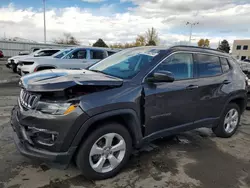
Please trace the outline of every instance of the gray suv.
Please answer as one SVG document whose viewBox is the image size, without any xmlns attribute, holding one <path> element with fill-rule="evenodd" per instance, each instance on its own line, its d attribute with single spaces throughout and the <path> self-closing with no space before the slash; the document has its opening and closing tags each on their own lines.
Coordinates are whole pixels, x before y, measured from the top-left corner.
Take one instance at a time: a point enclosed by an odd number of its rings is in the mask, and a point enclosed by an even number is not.
<svg viewBox="0 0 250 188">
<path fill-rule="evenodd" d="M 215 50 L 184 46 L 177 46 L 169 48 L 149 47 L 134 48 L 121 51 L 103 60 L 86 70 L 62 70 L 58 69 L 42 71 L 22 77 L 20 83 L 22 89 L 17 104 L 12 112 L 11 123 L 15 133 L 14 139 L 17 147 L 23 155 L 66 165 L 75 160 L 77 166 L 88 179 L 102 179 L 111 177 L 117 174 L 128 161 L 132 150 L 139 147 L 143 144 L 162 137 L 202 127 L 212 128 L 215 135 L 226 138 L 231 137 L 236 131 L 239 126 L 240 118 L 246 107 L 247 93 L 247 84 L 245 76 L 239 67 L 229 55 Z"/>
</svg>

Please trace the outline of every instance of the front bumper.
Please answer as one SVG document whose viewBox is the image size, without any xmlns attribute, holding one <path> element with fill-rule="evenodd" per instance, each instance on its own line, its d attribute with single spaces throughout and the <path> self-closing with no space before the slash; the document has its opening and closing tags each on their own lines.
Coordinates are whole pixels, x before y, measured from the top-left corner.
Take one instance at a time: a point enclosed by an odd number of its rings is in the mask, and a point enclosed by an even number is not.
<svg viewBox="0 0 250 188">
<path fill-rule="evenodd" d="M 11 63 L 8 62 L 5 64 L 7 68 L 11 68 Z"/>
<path fill-rule="evenodd" d="M 14 134 L 14 141 L 17 148 L 21 154 L 27 157 L 41 160 L 54 163 L 58 163 L 63 165 L 67 165 L 69 164 L 74 153 L 76 149 L 77 148 L 70 148 L 70 150 L 66 152 L 60 152 L 62 153 L 56 152 L 51 152 L 44 150 L 40 150 L 33 147 L 25 140 L 21 138 L 18 137 L 17 134 Z"/>
<path fill-rule="evenodd" d="M 48 126 L 48 122 L 42 117 L 35 117 L 31 115 L 26 117 L 24 117 L 22 108 L 19 103 L 19 105 L 14 107 L 12 111 L 11 118 L 11 125 L 14 131 L 14 141 L 18 150 L 25 156 L 42 160 L 51 163 L 58 163 L 62 165 L 68 165 L 70 162 L 78 146 L 71 144 L 74 137 L 73 133 L 77 132 L 70 130 L 76 128 L 78 131 L 78 127 L 81 124 L 77 121 L 73 121 L 73 125 L 64 125 L 60 119 L 56 122 L 62 127 L 61 130 L 58 130 L 58 137 L 54 145 L 44 145 L 40 143 L 36 142 L 32 142 L 30 132 L 27 131 L 27 122 L 32 126 L 36 126 L 44 125 L 45 129 L 49 129 L 45 127 Z M 52 129 L 57 127 L 55 120 L 50 120 L 53 122 L 49 125 L 53 131 L 56 131 Z M 75 114 L 70 114 L 74 116 Z M 36 128 L 41 128 L 40 126 Z"/>
<path fill-rule="evenodd" d="M 70 147 L 68 151 L 64 152 L 53 152 L 42 149 L 39 149 L 29 143 L 29 139 L 28 139 L 23 126 L 21 125 L 19 121 L 18 116 L 19 111 L 17 106 L 12 110 L 11 121 L 11 126 L 12 126 L 15 133 L 13 135 L 15 144 L 17 148 L 20 152 L 22 154 L 25 156 L 42 160 L 50 162 L 53 162 L 62 164 L 69 164 L 72 157 L 76 149 L 76 147 Z"/>
<path fill-rule="evenodd" d="M 17 68 L 18 74 L 22 76 L 23 76 L 30 73 L 32 69 L 32 67 L 30 66 L 22 65 L 18 65 Z"/>
</svg>

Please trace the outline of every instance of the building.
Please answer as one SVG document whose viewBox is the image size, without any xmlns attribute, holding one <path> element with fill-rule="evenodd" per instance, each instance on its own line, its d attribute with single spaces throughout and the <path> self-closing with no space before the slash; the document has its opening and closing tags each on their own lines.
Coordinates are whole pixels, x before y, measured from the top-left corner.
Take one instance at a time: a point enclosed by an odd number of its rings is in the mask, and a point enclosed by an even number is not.
<svg viewBox="0 0 250 188">
<path fill-rule="evenodd" d="M 233 46 L 232 53 L 233 56 L 240 60 L 249 59 L 250 61 L 250 40 L 234 40 Z"/>
</svg>

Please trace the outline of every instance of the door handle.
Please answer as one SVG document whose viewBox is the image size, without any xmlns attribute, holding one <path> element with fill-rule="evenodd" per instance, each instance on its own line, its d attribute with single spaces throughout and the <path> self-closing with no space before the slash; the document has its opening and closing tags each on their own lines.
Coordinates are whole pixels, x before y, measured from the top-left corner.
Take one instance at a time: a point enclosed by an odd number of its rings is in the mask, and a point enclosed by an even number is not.
<svg viewBox="0 0 250 188">
<path fill-rule="evenodd" d="M 230 84 L 232 82 L 228 80 L 224 80 L 223 83 L 224 84 Z"/>
<path fill-rule="evenodd" d="M 197 85 L 190 85 L 185 88 L 189 90 L 200 88 L 199 87 L 198 85 Z"/>
</svg>

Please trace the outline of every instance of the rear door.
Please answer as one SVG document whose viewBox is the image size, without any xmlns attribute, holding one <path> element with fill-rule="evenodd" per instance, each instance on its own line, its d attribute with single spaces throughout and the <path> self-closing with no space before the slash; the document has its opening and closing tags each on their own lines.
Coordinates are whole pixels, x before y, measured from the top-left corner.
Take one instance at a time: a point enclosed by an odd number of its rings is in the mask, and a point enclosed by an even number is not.
<svg viewBox="0 0 250 188">
<path fill-rule="evenodd" d="M 229 66 L 227 61 L 225 58 L 221 58 L 217 56 L 208 54 L 202 54 L 196 53 L 198 54 L 194 54 L 195 66 L 195 75 L 198 79 L 197 80 L 198 89 L 197 87 L 197 98 L 195 118 L 196 123 L 200 122 L 204 126 L 206 123 L 209 124 L 219 117 L 222 110 L 224 106 L 227 94 L 223 91 L 224 85 L 230 85 L 230 80 L 229 76 L 230 72 L 227 66 Z M 221 61 L 225 70 L 222 70 Z"/>
<path fill-rule="evenodd" d="M 145 132 L 146 136 L 153 134 L 157 132 L 159 133 L 163 130 L 174 129 L 179 127 L 183 127 L 185 129 L 186 126 L 192 126 L 195 109 L 195 105 L 197 93 L 196 86 L 196 80 L 194 79 L 193 62 L 193 57 L 192 53 L 186 52 L 180 52 L 172 55 L 162 62 L 152 73 L 156 71 L 168 71 L 172 73 L 175 77 L 175 81 L 171 83 L 167 82 L 152 83 L 145 81 L 143 85 L 145 94 Z M 149 77 L 153 74 L 149 74 L 148 77 Z"/>
<path fill-rule="evenodd" d="M 94 49 L 90 49 L 89 52 L 89 60 L 88 64 L 91 65 L 92 65 L 107 57 L 107 52 L 104 50 Z"/>
</svg>

